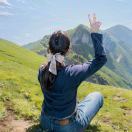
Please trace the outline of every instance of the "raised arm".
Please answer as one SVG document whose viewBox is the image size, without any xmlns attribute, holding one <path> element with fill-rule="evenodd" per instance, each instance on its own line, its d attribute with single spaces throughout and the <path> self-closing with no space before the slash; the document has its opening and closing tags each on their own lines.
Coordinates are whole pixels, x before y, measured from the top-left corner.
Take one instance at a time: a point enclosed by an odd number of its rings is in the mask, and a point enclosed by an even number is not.
<svg viewBox="0 0 132 132">
<path fill-rule="evenodd" d="M 70 76 L 74 80 L 76 84 L 78 84 L 82 81 L 86 79 L 86 78 L 90 76 L 100 69 L 106 62 L 107 61 L 106 54 L 104 48 L 102 44 L 103 39 L 103 35 L 99 33 L 96 32 L 98 31 L 101 24 L 100 22 L 97 22 L 95 17 L 94 15 L 93 22 L 91 19 L 89 20 L 90 22 L 91 31 L 93 31 L 91 34 L 91 36 L 95 52 L 95 59 L 92 60 L 84 63 L 82 64 L 75 65 L 71 65 L 69 68 Z"/>
</svg>

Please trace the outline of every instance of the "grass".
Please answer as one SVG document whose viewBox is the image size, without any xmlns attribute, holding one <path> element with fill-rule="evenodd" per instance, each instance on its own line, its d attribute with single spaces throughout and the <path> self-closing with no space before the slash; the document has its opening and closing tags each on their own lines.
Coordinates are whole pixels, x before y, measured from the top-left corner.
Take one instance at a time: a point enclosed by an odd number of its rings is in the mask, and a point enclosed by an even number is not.
<svg viewBox="0 0 132 132">
<path fill-rule="evenodd" d="M 6 115 L 6 108 L 5 108 L 7 104 L 2 102 L 11 101 L 13 105 L 12 108 L 16 113 L 21 116 L 26 116 L 24 117 L 29 118 L 32 116 L 34 118 L 38 116 L 33 116 L 40 113 L 40 106 L 37 104 L 41 104 L 42 98 L 42 94 L 39 87 L 37 77 L 37 70 L 40 65 L 43 61 L 46 61 L 46 58 L 38 56 L 37 54 L 30 51 L 26 49 L 20 47 L 14 44 L 7 41 L 1 40 L 0 43 L 0 69 L 0 113 L 3 113 L 3 114 L 0 114 L 3 117 L 5 112 Z M 33 109 L 33 113 L 29 112 Z M 29 107 L 24 107 L 27 106 Z"/>
<path fill-rule="evenodd" d="M 110 86 L 106 86 L 94 84 L 86 83 L 85 82 L 81 84 L 79 88 L 79 92 L 78 95 L 80 99 L 81 99 L 89 93 L 95 91 L 100 91 L 104 96 L 105 102 L 104 100 L 104 105 L 100 112 L 98 113 L 96 117 L 92 122 L 92 124 L 98 126 L 101 132 L 102 131 L 127 131 L 132 131 L 131 127 L 132 123 L 131 121 L 132 119 L 132 100 L 130 99 L 132 95 L 132 91 L 123 89 Z"/>
<path fill-rule="evenodd" d="M 30 51 L 20 47 L 14 44 L 4 40 L 0 40 L 0 119 L 4 118 L 7 114 L 7 108 L 12 109 L 15 114 L 16 118 L 23 118 L 31 120 L 37 122 L 40 114 L 43 97 L 37 78 L 37 71 L 40 64 L 47 61 L 46 58 L 40 56 Z M 132 91 L 130 90 L 104 85 L 93 84 L 91 83 L 84 82 L 79 86 L 78 95 L 79 100 L 82 100 L 85 96 L 91 92 L 96 91 L 100 91 L 104 96 L 105 101 L 104 102 L 104 106 L 93 120 L 90 125 L 86 131 L 87 132 L 93 131 L 93 132 L 97 131 L 106 132 L 131 132 L 132 130 L 131 125 L 132 127 L 132 101 L 131 99 L 132 95 Z M 29 128 L 29 131 L 35 131 L 40 126 L 34 125 Z"/>
</svg>

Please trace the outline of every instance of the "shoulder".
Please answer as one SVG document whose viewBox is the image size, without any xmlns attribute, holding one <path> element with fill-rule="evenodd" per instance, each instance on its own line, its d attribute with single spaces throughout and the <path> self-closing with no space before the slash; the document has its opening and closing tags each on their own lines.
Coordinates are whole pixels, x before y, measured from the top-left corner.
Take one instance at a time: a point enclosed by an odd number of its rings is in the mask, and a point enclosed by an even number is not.
<svg viewBox="0 0 132 132">
<path fill-rule="evenodd" d="M 85 63 L 80 63 L 82 64 L 73 64 L 69 65 L 66 67 L 67 71 L 69 71 L 80 70 L 80 67 L 81 69 L 84 64 L 85 66 Z M 87 61 L 86 63 L 88 63 Z"/>
<path fill-rule="evenodd" d="M 75 72 L 79 71 L 82 66 L 82 64 L 70 64 L 72 65 L 67 65 L 65 69 L 66 73 L 71 75 Z"/>
<path fill-rule="evenodd" d="M 82 73 L 86 72 L 90 65 L 92 61 L 93 60 L 89 60 L 89 61 L 79 64 L 76 64 L 68 65 L 66 69 L 66 72 L 70 74 L 71 75 L 75 75 L 75 76 L 81 73 Z"/>
</svg>

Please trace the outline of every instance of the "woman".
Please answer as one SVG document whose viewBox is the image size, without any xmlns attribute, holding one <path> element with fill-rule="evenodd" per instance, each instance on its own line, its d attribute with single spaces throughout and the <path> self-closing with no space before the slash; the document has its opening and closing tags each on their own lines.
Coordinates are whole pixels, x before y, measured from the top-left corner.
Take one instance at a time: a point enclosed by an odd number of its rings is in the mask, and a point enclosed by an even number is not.
<svg viewBox="0 0 132 132">
<path fill-rule="evenodd" d="M 77 89 L 81 82 L 93 74 L 101 68 L 106 62 L 107 61 L 105 51 L 102 45 L 102 34 L 98 33 L 101 23 L 102 22 L 97 21 L 95 15 L 92 16 L 92 19 L 89 14 L 89 18 L 91 33 L 91 37 L 93 42 L 95 53 L 95 57 L 92 61 L 88 61 L 82 64 L 72 65 L 65 65 L 64 60 L 64 58 L 68 52 L 70 44 L 70 41 L 68 37 L 64 34 L 59 31 L 55 33 L 52 34 L 49 41 L 49 47 L 48 49 L 49 53 L 48 60 L 48 64 L 46 65 L 42 65 L 39 70 L 38 79 L 40 83 L 42 91 L 44 95 L 44 99 L 42 107 L 40 122 L 41 127 L 42 125 L 43 130 L 50 132 L 54 131 L 55 132 L 81 132 L 85 130 L 86 128 L 90 123 L 90 122 L 102 106 L 103 104 L 103 97 L 99 92 L 95 92 L 91 93 L 84 98 L 84 100 L 77 104 L 76 98 L 77 94 Z"/>
</svg>

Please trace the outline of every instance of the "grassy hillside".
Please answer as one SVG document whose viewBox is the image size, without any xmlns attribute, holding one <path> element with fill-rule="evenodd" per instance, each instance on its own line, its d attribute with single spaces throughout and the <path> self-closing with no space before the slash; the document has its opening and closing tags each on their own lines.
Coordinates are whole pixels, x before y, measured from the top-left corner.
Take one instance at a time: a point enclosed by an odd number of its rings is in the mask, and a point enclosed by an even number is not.
<svg viewBox="0 0 132 132">
<path fill-rule="evenodd" d="M 41 105 L 43 98 L 37 79 L 37 70 L 40 64 L 44 61 L 46 62 L 46 58 L 40 56 L 28 50 L 22 48 L 14 44 L 4 40 L 0 40 L 0 120 L 8 115 L 8 110 L 12 110 L 16 118 L 21 119 L 21 118 L 28 119 L 34 121 L 38 121 L 39 113 L 40 115 Z M 90 131 L 94 132 L 98 131 L 105 132 L 131 132 L 132 130 L 131 125 L 132 127 L 132 99 L 131 101 L 132 94 L 132 90 L 123 89 L 105 85 L 100 85 L 84 82 L 79 86 L 78 96 L 80 100 L 84 98 L 87 94 L 93 91 L 99 91 L 103 94 L 105 99 L 103 108 L 101 110 L 97 115 L 92 122 L 91 126 L 85 131 Z"/>
<path fill-rule="evenodd" d="M 28 115 L 27 117 L 33 116 L 31 117 L 33 117 L 35 113 L 39 112 L 38 108 L 36 108 L 36 106 L 37 102 L 41 103 L 42 97 L 43 96 L 39 96 L 38 98 L 37 94 L 41 95 L 41 92 L 38 86 L 37 75 L 37 70 L 41 62 L 46 61 L 46 59 L 37 55 L 37 54 L 30 51 L 26 49 L 24 49 L 16 45 L 4 40 L 0 40 L 0 117 L 4 116 L 6 113 L 6 108 L 8 104 L 9 103 L 5 103 L 8 101 L 13 104 L 16 104 L 12 106 L 18 114 L 18 116 L 20 112 L 22 116 L 23 115 Z M 30 98 L 30 94 L 35 95 Z M 33 109 L 33 113 L 32 115 L 31 109 Z M 39 108 L 41 107 L 38 104 Z M 24 111 L 22 110 L 25 109 Z M 29 100 L 29 104 L 28 102 Z"/>
</svg>

